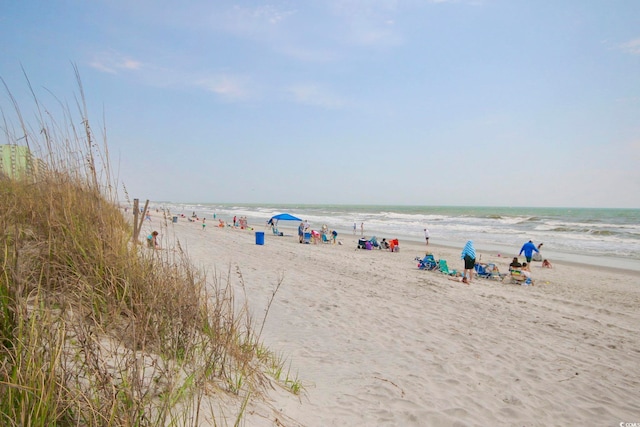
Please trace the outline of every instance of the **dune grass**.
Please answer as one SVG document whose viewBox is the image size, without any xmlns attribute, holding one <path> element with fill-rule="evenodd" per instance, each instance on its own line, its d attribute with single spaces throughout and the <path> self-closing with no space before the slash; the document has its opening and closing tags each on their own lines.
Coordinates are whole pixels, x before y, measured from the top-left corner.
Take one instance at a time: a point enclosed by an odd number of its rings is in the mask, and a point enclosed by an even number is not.
<svg viewBox="0 0 640 427">
<path fill-rule="evenodd" d="M 154 251 L 132 241 L 132 228 L 119 209 L 105 139 L 98 143 L 90 126 L 81 92 L 76 105 L 80 117 L 74 118 L 69 108 L 59 101 L 61 116 L 57 121 L 34 97 L 36 125 L 27 125 L 14 100 L 11 107 L 18 123 L 9 126 L 3 109 L 5 144 L 24 143 L 46 165 L 38 174 L 15 179 L 0 175 L 0 406 L 0 425 L 21 426 L 81 425 L 86 426 L 207 425 L 238 425 L 249 400 L 260 397 L 270 380 L 278 381 L 295 395 L 303 390 L 299 379 L 283 373 L 284 358 L 275 355 L 260 342 L 261 328 L 255 326 L 246 305 L 235 301 L 230 271 L 210 277 L 194 268 L 178 243 L 172 251 Z M 212 396 L 225 396 L 237 404 L 212 404 Z"/>
</svg>

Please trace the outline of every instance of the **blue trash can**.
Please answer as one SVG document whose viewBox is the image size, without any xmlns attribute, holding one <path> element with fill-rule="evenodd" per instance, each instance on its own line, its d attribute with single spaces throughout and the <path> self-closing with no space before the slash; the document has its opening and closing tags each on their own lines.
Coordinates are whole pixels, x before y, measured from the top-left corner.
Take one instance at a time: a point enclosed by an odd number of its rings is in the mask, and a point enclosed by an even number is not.
<svg viewBox="0 0 640 427">
<path fill-rule="evenodd" d="M 265 236 L 264 232 L 255 232 L 255 235 L 256 245 L 264 245 L 264 236 Z"/>
<path fill-rule="evenodd" d="M 178 217 L 177 216 L 173 216 L 172 222 L 175 223 L 179 222 L 178 221 Z"/>
</svg>

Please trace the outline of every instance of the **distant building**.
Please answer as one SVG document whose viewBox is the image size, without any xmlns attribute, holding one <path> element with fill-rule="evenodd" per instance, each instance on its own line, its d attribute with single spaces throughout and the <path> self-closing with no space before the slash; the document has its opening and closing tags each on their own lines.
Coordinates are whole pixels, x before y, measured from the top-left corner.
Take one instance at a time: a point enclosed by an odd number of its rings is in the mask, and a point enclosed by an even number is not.
<svg viewBox="0 0 640 427">
<path fill-rule="evenodd" d="M 12 145 L 0 145 L 0 175 L 4 175 L 13 179 L 37 178 L 45 171 L 45 165 L 42 160 L 34 157 L 26 146 Z"/>
</svg>

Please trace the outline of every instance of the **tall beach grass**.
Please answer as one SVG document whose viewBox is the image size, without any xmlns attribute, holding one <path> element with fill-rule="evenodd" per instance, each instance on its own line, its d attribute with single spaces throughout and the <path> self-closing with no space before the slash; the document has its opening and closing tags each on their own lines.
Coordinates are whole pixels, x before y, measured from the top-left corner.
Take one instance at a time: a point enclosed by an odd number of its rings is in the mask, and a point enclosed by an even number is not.
<svg viewBox="0 0 640 427">
<path fill-rule="evenodd" d="M 2 104 L 4 144 L 25 144 L 45 165 L 37 173 L 19 178 L 0 176 L 0 425 L 17 426 L 81 425 L 85 426 L 238 425 L 248 402 L 261 398 L 267 385 L 277 381 L 296 395 L 302 388 L 297 378 L 283 372 L 286 361 L 263 345 L 260 339 L 261 324 L 254 324 L 246 305 L 235 300 L 232 278 L 241 277 L 236 271 L 214 272 L 212 277 L 194 268 L 178 242 L 172 251 L 156 251 L 132 241 L 132 228 L 117 204 L 117 184 L 111 170 L 105 135 L 97 139 L 89 121 L 78 75 L 79 93 L 72 106 L 55 99 L 58 116 L 43 106 L 32 89 L 33 101 L 28 120 L 6 86 L 8 105 Z"/>
</svg>

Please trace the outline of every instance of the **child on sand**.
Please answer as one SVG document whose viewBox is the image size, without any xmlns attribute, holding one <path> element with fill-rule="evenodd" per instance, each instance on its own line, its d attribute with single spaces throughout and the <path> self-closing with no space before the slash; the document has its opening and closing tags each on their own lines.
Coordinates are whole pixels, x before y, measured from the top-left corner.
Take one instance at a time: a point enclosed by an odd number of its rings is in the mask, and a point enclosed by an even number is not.
<svg viewBox="0 0 640 427">
<path fill-rule="evenodd" d="M 148 247 L 156 249 L 158 248 L 158 244 L 157 239 L 158 233 L 157 231 L 153 231 L 150 235 L 147 236 L 147 239 Z"/>
</svg>

